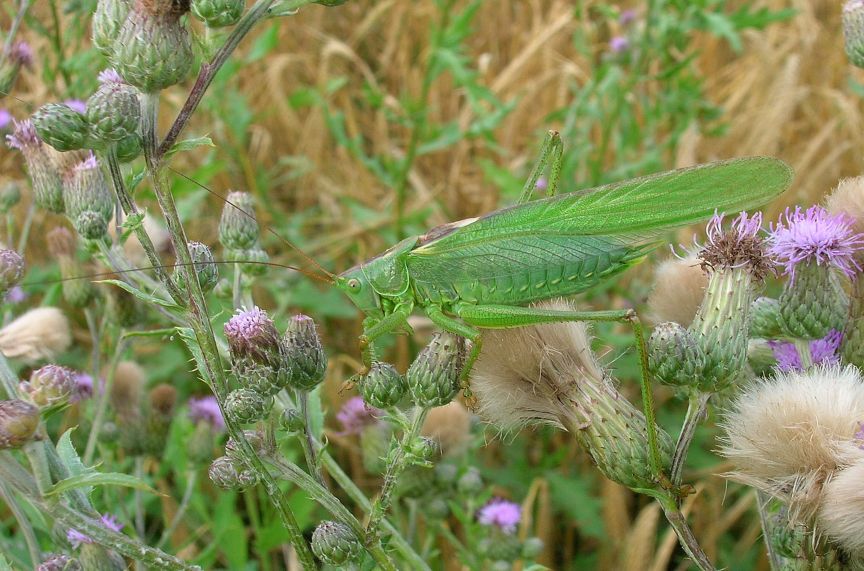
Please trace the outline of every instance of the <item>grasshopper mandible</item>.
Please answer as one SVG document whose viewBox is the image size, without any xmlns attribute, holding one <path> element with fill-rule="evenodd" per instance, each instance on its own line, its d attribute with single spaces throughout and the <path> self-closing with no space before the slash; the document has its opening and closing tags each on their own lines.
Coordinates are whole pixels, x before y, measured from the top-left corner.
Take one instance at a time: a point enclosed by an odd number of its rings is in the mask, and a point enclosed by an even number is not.
<svg viewBox="0 0 864 571">
<path fill-rule="evenodd" d="M 628 323 L 634 331 L 641 365 L 641 393 L 647 424 L 652 468 L 662 485 L 664 481 L 654 421 L 645 340 L 641 323 L 633 309 L 597 311 L 562 311 L 529 307 L 534 302 L 579 293 L 641 261 L 646 255 L 661 244 L 663 233 L 708 219 L 717 211 L 730 213 L 760 207 L 784 191 L 792 180 L 792 170 L 780 160 L 763 157 L 744 158 L 690 167 L 577 192 L 556 195 L 564 148 L 557 132 L 550 132 L 516 205 L 476 218 L 441 226 L 423 235 L 406 238 L 385 252 L 332 278 L 336 284 L 366 316 L 360 341 L 364 374 L 375 360 L 374 341 L 383 335 L 408 327 L 407 318 L 419 308 L 441 329 L 472 341 L 460 380 L 467 397 L 470 372 L 482 349 L 482 329 L 520 327 L 535 324 L 574 321 L 616 321 Z M 538 180 L 548 167 L 550 173 L 546 198 L 531 200 Z"/>
</svg>

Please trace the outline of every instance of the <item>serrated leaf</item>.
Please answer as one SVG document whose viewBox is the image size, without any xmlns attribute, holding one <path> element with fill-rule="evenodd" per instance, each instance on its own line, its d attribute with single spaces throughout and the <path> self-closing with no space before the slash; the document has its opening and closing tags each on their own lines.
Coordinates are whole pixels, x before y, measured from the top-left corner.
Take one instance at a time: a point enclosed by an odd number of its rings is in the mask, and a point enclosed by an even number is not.
<svg viewBox="0 0 864 571">
<path fill-rule="evenodd" d="M 182 140 L 176 143 L 165 153 L 165 157 L 168 158 L 179 152 L 184 152 L 202 146 L 215 147 L 215 145 L 209 136 L 202 136 Z"/>
<path fill-rule="evenodd" d="M 75 475 L 56 483 L 51 489 L 46 492 L 48 496 L 60 494 L 75 489 L 106 485 L 126 487 L 142 490 L 158 495 L 157 491 L 138 478 L 127 474 L 111 472 L 109 473 L 93 472 L 86 473 Z"/>
<path fill-rule="evenodd" d="M 127 183 L 127 192 L 131 194 L 143 180 L 146 175 L 146 169 L 142 169 L 141 171 L 132 174 L 132 175 Z"/>
<path fill-rule="evenodd" d="M 190 328 L 177 327 L 175 330 L 184 342 L 191 354 L 195 363 L 198 372 L 201 377 L 207 384 L 212 386 L 212 382 L 207 373 L 207 368 L 205 359 L 192 329 Z"/>
<path fill-rule="evenodd" d="M 98 281 L 95 283 L 104 283 L 114 285 L 128 292 L 144 302 L 156 304 L 169 309 L 182 309 L 176 303 L 144 292 L 127 283 L 120 280 L 111 279 Z"/>
<path fill-rule="evenodd" d="M 132 233 L 138 230 L 143 225 L 145 217 L 145 212 L 140 212 L 128 215 L 120 226 L 123 230 L 121 237 L 121 242 L 125 242 Z"/>
<path fill-rule="evenodd" d="M 71 441 L 71 433 L 78 427 L 72 427 L 67 430 L 58 440 L 56 447 L 57 452 L 60 457 L 73 476 L 79 475 L 92 472 L 96 472 L 94 468 L 86 466 L 81 460 Z"/>
</svg>

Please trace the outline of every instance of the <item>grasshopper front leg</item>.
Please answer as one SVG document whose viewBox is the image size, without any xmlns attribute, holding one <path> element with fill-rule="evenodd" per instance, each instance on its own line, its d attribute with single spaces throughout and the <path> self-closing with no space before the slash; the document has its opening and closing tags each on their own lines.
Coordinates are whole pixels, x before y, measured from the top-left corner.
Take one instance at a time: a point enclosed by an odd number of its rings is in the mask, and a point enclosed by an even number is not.
<svg viewBox="0 0 864 571">
<path fill-rule="evenodd" d="M 406 305 L 397 305 L 392 312 L 381 319 L 376 321 L 364 320 L 364 332 L 359 338 L 359 344 L 363 366 L 360 372 L 360 376 L 366 375 L 369 371 L 375 359 L 374 341 L 381 336 L 401 328 L 409 328 L 407 320 L 411 312 L 412 308 Z"/>
</svg>

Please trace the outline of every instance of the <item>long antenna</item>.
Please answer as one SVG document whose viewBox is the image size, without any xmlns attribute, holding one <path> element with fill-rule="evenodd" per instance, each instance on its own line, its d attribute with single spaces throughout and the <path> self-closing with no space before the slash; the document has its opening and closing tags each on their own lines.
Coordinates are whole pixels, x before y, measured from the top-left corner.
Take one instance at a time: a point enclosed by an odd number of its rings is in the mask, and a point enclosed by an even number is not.
<svg viewBox="0 0 864 571">
<path fill-rule="evenodd" d="M 237 260 L 213 260 L 215 261 L 169 264 L 139 267 L 123 270 L 109 271 L 91 274 L 33 282 L 22 283 L 21 286 L 33 286 L 54 284 L 83 279 L 104 278 L 109 278 L 116 275 L 155 269 L 167 269 L 190 266 L 204 266 L 211 263 L 218 264 L 251 263 L 296 271 L 308 277 L 331 284 L 330 280 L 324 279 L 319 275 L 295 266 L 272 262 Z"/>
<path fill-rule="evenodd" d="M 282 242 L 300 254 L 302 258 L 311 264 L 328 277 L 330 282 L 334 281 L 335 276 L 297 246 L 267 225 L 263 225 L 263 228 Z M 244 215 L 256 221 L 257 223 L 257 218 L 233 203 L 225 197 L 196 180 L 169 166 L 167 168 L 179 176 L 189 181 L 205 190 L 239 211 Z"/>
</svg>

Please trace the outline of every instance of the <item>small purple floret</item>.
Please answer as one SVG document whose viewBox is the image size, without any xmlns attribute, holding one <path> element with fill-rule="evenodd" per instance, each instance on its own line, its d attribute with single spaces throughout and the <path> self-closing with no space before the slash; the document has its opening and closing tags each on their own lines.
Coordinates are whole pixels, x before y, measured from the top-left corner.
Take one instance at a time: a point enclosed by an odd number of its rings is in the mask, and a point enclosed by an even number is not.
<svg viewBox="0 0 864 571">
<path fill-rule="evenodd" d="M 73 110 L 80 114 L 85 114 L 87 109 L 86 102 L 78 99 L 69 99 L 62 102 Z"/>
<path fill-rule="evenodd" d="M 842 332 L 832 329 L 824 338 L 812 340 L 808 343 L 811 362 L 815 365 L 830 365 L 839 363 L 838 353 L 842 338 Z M 777 368 L 782 372 L 795 371 L 800 371 L 804 369 L 798 350 L 792 342 L 770 341 L 768 343 L 771 348 L 777 363 Z"/>
<path fill-rule="evenodd" d="M 767 343 L 771 348 L 779 370 L 784 372 L 802 370 L 803 368 L 798 351 L 793 343 L 777 341 L 772 340 Z"/>
<path fill-rule="evenodd" d="M 86 159 L 75 165 L 73 169 L 77 172 L 80 172 L 89 170 L 93 170 L 99 168 L 99 164 L 95 154 L 91 151 Z"/>
<path fill-rule="evenodd" d="M 124 528 L 123 524 L 119 523 L 113 515 L 107 514 L 103 514 L 100 519 L 103 526 L 107 529 L 118 533 Z"/>
<path fill-rule="evenodd" d="M 521 520 L 521 507 L 516 503 L 500 498 L 494 498 L 478 511 L 477 516 L 479 523 L 489 526 L 496 526 L 506 533 L 511 534 L 515 532 L 518 524 Z"/>
<path fill-rule="evenodd" d="M 92 376 L 83 372 L 76 372 L 73 376 L 75 387 L 70 398 L 70 402 L 76 402 L 88 399 L 93 396 L 94 388 L 94 381 Z"/>
<path fill-rule="evenodd" d="M 8 110 L 4 108 L 0 108 L 0 130 L 4 130 L 8 128 L 12 124 L 13 120 L 13 116 Z"/>
<path fill-rule="evenodd" d="M 194 423 L 203 422 L 208 423 L 212 428 L 220 431 L 225 429 L 225 422 L 221 410 L 215 397 L 211 395 L 200 398 L 191 398 L 188 403 L 189 405 L 189 417 Z"/>
<path fill-rule="evenodd" d="M 103 85 L 107 84 L 116 83 L 125 83 L 122 77 L 115 69 L 111 68 L 99 72 L 98 79 L 99 83 Z"/>
<path fill-rule="evenodd" d="M 23 151 L 41 146 L 42 142 L 38 136 L 31 120 L 28 119 L 23 121 L 17 121 L 13 120 L 14 129 L 13 133 L 6 136 L 8 147 Z"/>
<path fill-rule="evenodd" d="M 634 22 L 637 18 L 637 14 L 636 10 L 629 9 L 624 11 L 619 15 L 618 22 L 623 26 L 627 26 Z"/>
<path fill-rule="evenodd" d="M 801 263 L 814 262 L 818 265 L 833 265 L 851 278 L 862 269 L 855 258 L 855 253 L 864 248 L 864 234 L 854 233 L 854 220 L 844 214 L 832 215 L 821 206 L 815 205 L 805 211 L 798 207 L 793 210 L 787 209 L 773 229 L 770 238 L 770 253 L 777 257 L 784 269 L 784 273 L 794 279 L 796 266 Z"/>
<path fill-rule="evenodd" d="M 16 304 L 22 302 L 27 299 L 28 295 L 20 286 L 14 286 L 7 292 L 5 300 L 9 303 Z"/>
<path fill-rule="evenodd" d="M 629 49 L 630 45 L 630 41 L 626 37 L 620 36 L 614 36 L 609 42 L 609 50 L 615 54 L 619 54 Z"/>
<path fill-rule="evenodd" d="M 66 535 L 67 539 L 70 543 L 75 550 L 83 544 L 92 544 L 93 540 L 88 536 L 74 529 L 68 529 Z"/>
<path fill-rule="evenodd" d="M 20 65 L 28 67 L 32 65 L 33 57 L 33 53 L 32 49 L 28 43 L 24 41 L 19 41 L 13 45 L 10 54 L 12 59 Z"/>
<path fill-rule="evenodd" d="M 540 177 L 539 177 L 535 185 L 535 188 L 539 190 L 546 190 L 548 187 L 548 180 L 546 177 L 542 176 Z"/>
<path fill-rule="evenodd" d="M 378 419 L 384 415 L 384 411 L 370 406 L 361 397 L 356 396 L 345 402 L 336 416 L 337 420 L 343 425 L 343 431 L 338 435 L 344 435 L 359 434 L 366 426 L 377 423 Z"/>
</svg>

